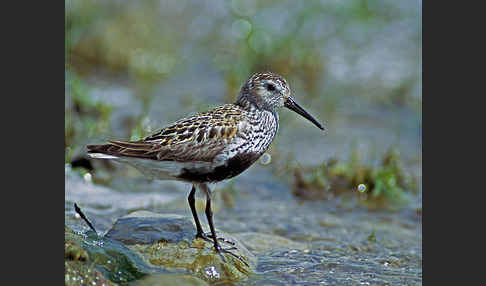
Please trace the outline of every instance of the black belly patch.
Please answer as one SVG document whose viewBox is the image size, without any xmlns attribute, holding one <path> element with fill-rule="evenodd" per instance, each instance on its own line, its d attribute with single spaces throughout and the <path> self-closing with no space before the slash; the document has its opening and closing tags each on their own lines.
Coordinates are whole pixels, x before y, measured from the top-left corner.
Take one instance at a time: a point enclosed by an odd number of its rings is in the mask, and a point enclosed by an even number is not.
<svg viewBox="0 0 486 286">
<path fill-rule="evenodd" d="M 227 161 L 224 165 L 216 167 L 216 168 L 209 172 L 202 172 L 197 169 L 188 169 L 184 168 L 178 178 L 195 182 L 215 182 L 220 181 L 234 177 L 238 175 L 251 166 L 262 154 L 256 153 L 243 153 L 235 156 Z"/>
</svg>

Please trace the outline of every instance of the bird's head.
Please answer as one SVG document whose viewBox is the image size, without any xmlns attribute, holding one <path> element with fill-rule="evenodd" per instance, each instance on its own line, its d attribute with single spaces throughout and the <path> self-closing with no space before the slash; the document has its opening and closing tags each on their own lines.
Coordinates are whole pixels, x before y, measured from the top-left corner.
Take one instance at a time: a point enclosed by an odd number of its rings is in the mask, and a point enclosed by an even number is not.
<svg viewBox="0 0 486 286">
<path fill-rule="evenodd" d="M 271 111 L 281 107 L 286 107 L 306 118 L 322 130 L 324 130 L 323 126 L 307 112 L 295 102 L 291 95 L 291 90 L 286 80 L 279 75 L 271 72 L 260 72 L 252 75 L 242 87 L 236 103 L 245 106 L 252 106 L 259 109 L 265 109 Z"/>
</svg>

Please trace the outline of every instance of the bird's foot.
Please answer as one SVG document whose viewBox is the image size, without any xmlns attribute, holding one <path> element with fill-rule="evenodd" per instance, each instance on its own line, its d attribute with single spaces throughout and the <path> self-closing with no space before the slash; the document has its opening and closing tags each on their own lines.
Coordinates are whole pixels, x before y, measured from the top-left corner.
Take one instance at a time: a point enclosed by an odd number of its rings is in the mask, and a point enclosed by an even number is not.
<svg viewBox="0 0 486 286">
<path fill-rule="evenodd" d="M 236 244 L 235 242 L 228 240 L 223 237 L 217 237 L 216 239 L 221 242 L 229 244 L 235 246 Z M 214 236 L 212 234 L 208 233 L 209 234 L 205 234 L 206 237 L 211 239 L 214 240 Z M 232 248 L 236 249 L 238 248 L 234 247 Z"/>
<path fill-rule="evenodd" d="M 207 235 L 201 232 L 196 234 L 196 238 L 200 238 L 209 242 L 214 243 L 214 249 L 221 257 L 224 262 L 227 262 L 222 254 L 222 253 L 226 253 L 231 255 L 236 258 L 242 262 L 248 267 L 249 267 L 248 263 L 240 256 L 235 254 L 230 251 L 233 250 L 237 250 L 237 247 L 235 247 L 236 243 L 232 241 L 226 239 L 222 237 L 217 237 L 217 238 L 216 242 L 213 235 L 209 233 Z M 219 241 L 232 245 L 232 247 L 226 248 L 222 248 L 217 241 Z"/>
<path fill-rule="evenodd" d="M 219 254 L 223 261 L 226 263 L 225 257 L 221 254 L 223 253 L 227 253 L 231 255 L 242 262 L 248 267 L 249 267 L 248 263 L 240 256 L 233 253 L 229 250 L 237 250 L 237 247 L 223 248 L 218 244 L 214 245 L 214 246 L 215 251 Z"/>
<path fill-rule="evenodd" d="M 214 237 L 213 235 L 209 233 L 207 234 L 201 233 L 197 233 L 196 236 L 196 238 L 200 238 L 209 242 L 214 242 Z M 235 246 L 236 244 L 235 242 L 228 240 L 222 237 L 217 237 L 217 240 L 221 242 L 229 244 Z M 234 247 L 232 248 L 236 249 L 238 248 Z"/>
</svg>

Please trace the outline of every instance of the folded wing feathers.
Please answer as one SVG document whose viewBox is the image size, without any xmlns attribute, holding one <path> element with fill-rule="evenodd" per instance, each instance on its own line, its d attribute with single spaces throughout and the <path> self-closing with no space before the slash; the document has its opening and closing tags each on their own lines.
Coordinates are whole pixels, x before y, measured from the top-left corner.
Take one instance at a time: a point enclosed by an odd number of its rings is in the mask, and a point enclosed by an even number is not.
<svg viewBox="0 0 486 286">
<path fill-rule="evenodd" d="M 139 141 L 135 142 L 116 141 L 114 140 L 106 140 L 111 144 L 128 150 L 141 151 L 146 151 L 150 152 L 158 150 L 157 145 L 152 144 Z"/>
<path fill-rule="evenodd" d="M 147 158 L 158 160 L 199 161 L 211 161 L 223 147 L 225 141 L 235 136 L 238 130 L 237 124 L 241 117 L 233 105 L 225 105 L 208 112 L 201 113 L 191 117 L 180 120 L 156 133 L 145 138 L 139 141 L 129 142 L 113 140 L 106 140 L 110 144 L 100 145 L 88 145 L 89 152 L 93 153 L 98 152 L 113 155 Z"/>
</svg>

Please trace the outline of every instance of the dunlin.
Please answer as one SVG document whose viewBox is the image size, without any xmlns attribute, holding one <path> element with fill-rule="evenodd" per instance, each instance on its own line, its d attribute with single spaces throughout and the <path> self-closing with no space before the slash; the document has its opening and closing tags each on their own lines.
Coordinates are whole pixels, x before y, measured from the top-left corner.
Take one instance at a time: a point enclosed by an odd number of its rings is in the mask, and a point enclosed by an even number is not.
<svg viewBox="0 0 486 286">
<path fill-rule="evenodd" d="M 279 118 L 276 110 L 281 107 L 286 107 L 301 115 L 323 130 L 323 126 L 293 100 L 286 79 L 274 73 L 265 72 L 253 74 L 242 87 L 235 103 L 220 106 L 206 112 L 199 113 L 179 120 L 157 132 L 141 140 L 132 142 L 108 140 L 108 144 L 98 145 L 88 145 L 88 155 L 93 158 L 110 159 L 131 165 L 147 176 L 163 180 L 179 180 L 193 184 L 188 200 L 196 226 L 196 238 L 209 239 L 204 233 L 197 215 L 195 204 L 195 189 L 201 189 L 206 195 L 206 205 L 205 212 L 210 228 L 212 241 L 217 252 L 228 251 L 221 248 L 215 231 L 211 206 L 211 191 L 207 183 L 217 182 L 234 177 L 248 168 L 266 151 L 276 135 L 279 125 Z"/>
</svg>

